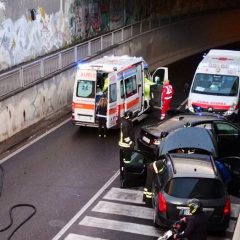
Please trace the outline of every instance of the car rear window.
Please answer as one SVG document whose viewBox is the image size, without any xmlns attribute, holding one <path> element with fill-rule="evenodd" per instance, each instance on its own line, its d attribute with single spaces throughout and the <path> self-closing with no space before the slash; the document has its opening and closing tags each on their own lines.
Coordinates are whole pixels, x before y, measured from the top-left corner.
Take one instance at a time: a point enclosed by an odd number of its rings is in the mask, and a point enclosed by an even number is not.
<svg viewBox="0 0 240 240">
<path fill-rule="evenodd" d="M 223 197 L 225 193 L 224 191 L 224 187 L 221 181 L 217 180 L 218 179 L 200 178 L 172 178 L 167 184 L 165 188 L 165 192 L 169 195 L 175 197 L 182 198 L 186 198 L 211 199 L 215 199 Z"/>
</svg>

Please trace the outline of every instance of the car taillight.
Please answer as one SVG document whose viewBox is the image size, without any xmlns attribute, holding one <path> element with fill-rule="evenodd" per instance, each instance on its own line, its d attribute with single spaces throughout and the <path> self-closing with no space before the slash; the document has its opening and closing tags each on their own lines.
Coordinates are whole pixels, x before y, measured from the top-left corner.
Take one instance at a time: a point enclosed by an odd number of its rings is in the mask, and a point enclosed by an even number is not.
<svg viewBox="0 0 240 240">
<path fill-rule="evenodd" d="M 159 211 L 162 212 L 166 212 L 167 208 L 166 200 L 163 194 L 162 193 L 158 193 L 159 203 L 158 201 L 159 207 Z"/>
<path fill-rule="evenodd" d="M 229 198 L 228 197 L 225 203 L 224 210 L 223 211 L 224 215 L 230 215 L 231 209 L 231 203 Z"/>
</svg>

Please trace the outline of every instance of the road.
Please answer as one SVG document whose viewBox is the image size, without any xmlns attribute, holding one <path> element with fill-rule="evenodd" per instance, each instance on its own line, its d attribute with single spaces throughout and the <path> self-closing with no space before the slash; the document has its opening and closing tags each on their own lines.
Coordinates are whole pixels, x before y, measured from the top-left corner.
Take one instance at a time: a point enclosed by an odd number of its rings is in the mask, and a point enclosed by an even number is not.
<svg viewBox="0 0 240 240">
<path fill-rule="evenodd" d="M 65 240 L 118 239 L 155 239 L 160 234 L 159 230 L 153 227 L 151 220 L 152 210 L 144 207 L 141 201 L 141 191 L 137 189 L 123 190 L 119 188 L 118 176 L 119 162 L 119 153 L 117 144 L 119 135 L 119 130 L 110 130 L 107 139 L 98 139 L 96 129 L 75 127 L 69 122 L 70 115 L 65 122 L 45 136 L 27 147 L 19 150 L 9 158 L 3 158 L 1 162 L 4 169 L 3 191 L 0 200 L 0 229 L 9 224 L 8 211 L 14 204 L 24 203 L 33 204 L 37 209 L 36 215 L 20 228 L 11 240 L 39 240 L 58 239 Z M 169 77 L 175 89 L 182 89 L 183 82 L 192 80 L 194 65 L 199 56 L 169 66 Z M 12 230 L 31 213 L 31 209 L 22 207 L 13 211 L 14 225 L 8 230 L 0 234 L 0 239 L 7 240 Z M 136 134 L 142 125 L 159 121 L 159 111 L 156 110 L 149 115 L 147 119 L 139 124 L 135 124 Z M 183 91 L 175 91 L 173 107 L 177 107 L 186 97 Z M 231 239 L 231 233 L 234 229 L 230 229 L 226 237 L 210 236 L 209 239 Z M 233 205 L 234 209 L 239 212 L 239 205 Z M 78 238 L 78 234 L 87 236 Z M 123 195 L 122 191 L 127 191 Z"/>
</svg>

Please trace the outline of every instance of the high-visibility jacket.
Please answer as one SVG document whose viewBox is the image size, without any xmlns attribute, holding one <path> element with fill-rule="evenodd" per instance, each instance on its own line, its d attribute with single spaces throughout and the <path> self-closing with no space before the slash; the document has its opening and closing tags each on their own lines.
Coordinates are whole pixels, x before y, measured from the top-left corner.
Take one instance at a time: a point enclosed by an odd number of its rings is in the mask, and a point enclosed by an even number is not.
<svg viewBox="0 0 240 240">
<path fill-rule="evenodd" d="M 118 145 L 123 148 L 133 148 L 134 146 L 134 130 L 132 121 L 129 119 L 122 118 L 121 122 L 120 131 L 120 139 Z"/>
<path fill-rule="evenodd" d="M 165 100 L 171 100 L 174 93 L 174 90 L 171 84 L 167 83 L 166 83 L 163 85 L 161 99 L 163 103 Z"/>
<path fill-rule="evenodd" d="M 150 86 L 153 85 L 157 85 L 155 83 L 151 81 L 147 78 L 145 76 L 144 81 L 144 95 L 145 99 L 150 99 L 150 89 L 151 91 Z"/>
<path fill-rule="evenodd" d="M 106 77 L 105 76 L 104 83 L 102 90 L 103 92 L 107 91 L 109 83 L 109 79 L 110 78 Z"/>
</svg>

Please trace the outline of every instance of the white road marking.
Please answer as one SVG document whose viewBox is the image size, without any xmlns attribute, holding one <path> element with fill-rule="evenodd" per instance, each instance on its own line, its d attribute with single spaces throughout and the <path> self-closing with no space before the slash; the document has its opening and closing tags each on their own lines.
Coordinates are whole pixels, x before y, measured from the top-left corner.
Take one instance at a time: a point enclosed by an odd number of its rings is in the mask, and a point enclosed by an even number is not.
<svg viewBox="0 0 240 240">
<path fill-rule="evenodd" d="M 64 240 L 108 240 L 106 239 L 91 237 L 83 235 L 74 234 L 70 233 Z"/>
<path fill-rule="evenodd" d="M 146 219 L 153 219 L 153 209 L 151 208 L 123 204 L 107 202 L 105 201 L 99 201 L 96 206 L 92 209 L 92 211 L 110 214 L 121 215 L 126 216 L 139 218 Z"/>
<path fill-rule="evenodd" d="M 103 198 L 103 199 L 112 200 L 120 201 L 124 202 L 128 202 L 140 204 L 145 204 L 142 199 L 143 197 L 143 191 L 138 190 L 126 189 L 115 188 L 111 188 L 111 189 Z"/>
<path fill-rule="evenodd" d="M 155 227 L 146 225 L 133 223 L 129 222 L 125 222 L 113 220 L 98 218 L 87 216 L 78 224 L 84 226 L 100 228 L 125 232 L 137 234 L 149 236 L 159 237 L 160 235 L 160 231 L 158 231 Z"/>
<path fill-rule="evenodd" d="M 181 109 L 182 106 L 185 105 L 186 101 L 187 103 L 188 98 L 186 98 L 179 106 L 178 108 L 177 106 L 177 110 Z"/>
<path fill-rule="evenodd" d="M 231 203 L 231 217 L 234 218 L 238 218 L 240 211 L 240 204 Z"/>
<path fill-rule="evenodd" d="M 0 160 L 0 164 L 4 163 L 6 161 L 22 151 L 30 146 L 44 137 L 54 131 L 62 126 L 66 123 L 70 121 L 70 119 L 68 119 L 64 121 L 59 124 L 48 131 L 36 138 L 32 141 L 23 146 L 7 156 Z"/>
<path fill-rule="evenodd" d="M 120 173 L 119 169 L 109 180 L 109 181 L 105 183 L 101 189 L 85 204 L 83 208 L 81 208 L 79 212 L 63 227 L 60 231 L 52 240 L 57 240 L 73 225 L 78 219 L 94 202 L 112 183 L 119 175 Z"/>
</svg>

